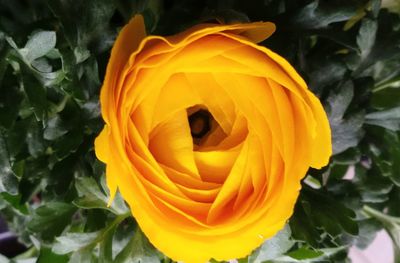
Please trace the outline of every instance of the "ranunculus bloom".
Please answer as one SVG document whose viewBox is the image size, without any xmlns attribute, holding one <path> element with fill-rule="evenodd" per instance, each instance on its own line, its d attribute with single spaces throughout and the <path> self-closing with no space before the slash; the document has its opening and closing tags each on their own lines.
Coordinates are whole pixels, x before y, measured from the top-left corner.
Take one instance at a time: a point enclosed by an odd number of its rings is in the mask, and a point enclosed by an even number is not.
<svg viewBox="0 0 400 263">
<path fill-rule="evenodd" d="M 287 61 L 272 51 L 256 44 L 271 35 L 275 29 L 274 24 L 265 22 L 225 25 L 205 24 L 199 25 L 171 37 L 146 36 L 142 16 L 136 16 L 121 31 L 113 47 L 101 93 L 101 105 L 105 126 L 95 143 L 96 155 L 106 166 L 106 178 L 112 197 L 119 188 L 141 228 L 154 246 L 173 259 L 188 262 L 205 262 L 211 258 L 222 260 L 244 257 L 283 227 L 291 215 L 301 187 L 300 182 L 309 167 L 319 168 L 327 164 L 331 153 L 330 129 L 326 115 L 320 102 L 308 89 L 304 81 Z"/>
</svg>

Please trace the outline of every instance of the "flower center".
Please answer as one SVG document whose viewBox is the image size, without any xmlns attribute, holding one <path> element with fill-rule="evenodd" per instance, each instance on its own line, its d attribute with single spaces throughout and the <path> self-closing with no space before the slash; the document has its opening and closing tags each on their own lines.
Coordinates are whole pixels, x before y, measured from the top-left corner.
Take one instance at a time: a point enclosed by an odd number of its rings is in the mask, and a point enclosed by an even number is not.
<svg viewBox="0 0 400 263">
<path fill-rule="evenodd" d="M 210 132 L 211 128 L 211 123 L 213 119 L 213 118 L 209 111 L 207 110 L 201 109 L 189 115 L 188 119 L 192 136 L 195 143 L 198 144 L 202 138 L 204 138 Z"/>
</svg>

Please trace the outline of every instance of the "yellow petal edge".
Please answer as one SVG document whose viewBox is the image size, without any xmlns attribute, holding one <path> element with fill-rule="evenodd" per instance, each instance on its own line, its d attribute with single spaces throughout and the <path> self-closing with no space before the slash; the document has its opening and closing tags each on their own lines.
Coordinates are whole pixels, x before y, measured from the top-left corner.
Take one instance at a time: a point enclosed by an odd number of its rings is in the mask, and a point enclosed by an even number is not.
<svg viewBox="0 0 400 263">
<path fill-rule="evenodd" d="M 282 229 L 291 215 L 301 187 L 300 182 L 309 167 L 320 168 L 328 163 L 332 152 L 330 128 L 326 114 L 318 98 L 308 90 L 306 83 L 286 60 L 270 50 L 256 44 L 268 38 L 275 30 L 275 25 L 268 22 L 226 25 L 199 25 L 171 37 L 146 36 L 143 17 L 137 14 L 120 32 L 114 44 L 101 91 L 100 99 L 103 118 L 106 124 L 95 141 L 95 151 L 98 158 L 107 165 L 106 177 L 112 200 L 118 188 L 131 209 L 132 213 L 142 230 L 156 248 L 174 260 L 188 262 L 206 262 L 212 258 L 219 260 L 226 260 L 244 257 Z M 279 93 L 272 90 L 271 97 L 282 102 L 291 104 L 291 109 L 277 117 L 285 119 L 297 128 L 297 133 L 301 133 L 309 144 L 304 148 L 300 142 L 296 145 L 302 149 L 293 148 L 293 141 L 288 141 L 283 134 L 280 139 L 289 146 L 273 146 L 270 150 L 283 155 L 287 153 L 307 153 L 303 156 L 297 156 L 290 161 L 291 165 L 282 170 L 283 176 L 269 179 L 277 185 L 267 189 L 270 198 L 266 208 L 254 212 L 228 224 L 209 224 L 205 221 L 198 225 L 184 222 L 194 222 L 198 219 L 178 219 L 180 210 L 173 206 L 172 202 L 184 203 L 180 197 L 174 196 L 171 192 L 192 191 L 181 187 L 177 188 L 165 179 L 152 177 L 164 169 L 161 164 L 145 163 L 145 157 L 155 161 L 148 154 L 148 145 L 140 140 L 146 123 L 126 123 L 122 121 L 129 118 L 124 102 L 129 99 L 134 103 L 136 98 L 130 98 L 124 90 L 130 87 L 131 82 L 142 81 L 139 76 L 133 77 L 131 67 L 140 61 L 141 52 L 159 44 L 165 46 L 165 52 L 183 48 L 194 43 L 195 39 L 214 34 L 225 37 L 229 41 L 234 41 L 251 48 L 254 54 L 263 54 L 272 61 L 278 75 L 268 82 L 271 87 L 284 87 L 284 91 Z M 257 145 L 258 136 L 250 138 L 242 147 L 242 152 L 252 145 Z M 271 155 L 271 171 L 280 171 L 280 164 L 272 162 L 280 156 Z M 159 185 L 165 184 L 165 189 L 170 189 L 170 193 L 151 184 L 148 180 L 156 180 Z M 213 157 L 228 161 L 233 156 L 214 153 Z M 229 73 L 215 78 L 221 83 L 229 80 Z M 197 153 L 193 158 L 203 163 L 209 160 Z M 188 193 L 197 198 L 204 198 L 201 191 Z M 255 104 L 262 109 L 263 102 L 254 97 Z M 129 147 L 140 149 L 140 154 L 128 151 Z M 185 160 L 184 169 L 194 169 Z M 258 78 L 247 78 L 257 84 Z M 234 97 L 234 92 L 228 90 L 229 95 Z M 197 179 L 187 178 L 187 183 Z M 290 81 L 290 86 L 282 86 Z M 176 120 L 182 117 L 177 113 Z M 225 186 L 225 191 L 229 191 L 229 187 Z M 158 76 L 153 76 L 155 83 Z M 201 209 L 200 205 L 193 210 Z M 212 190 L 206 193 L 212 195 Z M 255 169 L 260 166 L 254 164 Z M 229 179 L 232 184 L 234 179 Z"/>
</svg>

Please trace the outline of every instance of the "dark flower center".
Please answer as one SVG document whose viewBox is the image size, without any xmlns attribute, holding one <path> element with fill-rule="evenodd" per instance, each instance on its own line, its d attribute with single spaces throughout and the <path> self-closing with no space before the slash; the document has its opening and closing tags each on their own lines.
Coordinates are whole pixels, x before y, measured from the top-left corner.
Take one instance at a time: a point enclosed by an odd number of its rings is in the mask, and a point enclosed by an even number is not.
<svg viewBox="0 0 400 263">
<path fill-rule="evenodd" d="M 209 111 L 202 109 L 199 110 L 189 115 L 188 119 L 192 136 L 195 142 L 197 141 L 195 140 L 200 140 L 203 138 L 210 132 L 211 128 L 211 123 L 213 119 L 213 118 Z"/>
</svg>

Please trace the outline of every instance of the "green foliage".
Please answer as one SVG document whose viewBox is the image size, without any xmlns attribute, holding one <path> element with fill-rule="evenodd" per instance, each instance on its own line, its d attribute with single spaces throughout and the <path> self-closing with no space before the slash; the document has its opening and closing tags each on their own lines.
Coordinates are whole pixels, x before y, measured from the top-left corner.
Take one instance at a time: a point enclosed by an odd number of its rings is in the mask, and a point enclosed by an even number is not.
<svg viewBox="0 0 400 263">
<path fill-rule="evenodd" d="M 49 202 L 44 205 L 36 208 L 31 221 L 27 225 L 28 229 L 40 235 L 43 240 L 52 240 L 56 236 L 60 235 L 64 229 L 70 222 L 72 216 L 76 209 L 75 207 L 69 204 L 58 202 Z"/>
<path fill-rule="evenodd" d="M 104 185 L 104 167 L 94 156 L 93 143 L 103 124 L 100 116 L 99 93 L 111 47 L 120 28 L 136 13 L 143 13 L 148 33 L 166 35 L 175 33 L 195 24 L 216 19 L 227 23 L 265 20 L 275 22 L 278 30 L 264 44 L 290 61 L 320 98 L 328 114 L 332 130 L 334 155 L 329 166 L 319 171 L 311 169 L 304 183 L 293 215 L 285 228 L 240 262 L 346 262 L 348 248 L 354 244 L 364 249 L 373 239 L 376 232 L 383 228 L 389 232 L 395 244 L 397 261 L 400 260 L 399 226 L 400 210 L 400 65 L 400 17 L 397 5 L 388 6 L 390 10 L 380 7 L 380 0 L 291 1 L 287 0 L 256 0 L 251 2 L 235 0 L 200 1 L 120 0 L 80 1 L 64 0 L 0 1 L 0 205 L 1 215 L 29 250 L 11 260 L 0 255 L 0 262 L 170 262 L 153 248 L 134 221 L 124 201 L 118 194 L 111 206 L 107 206 L 109 196 Z M 346 175 L 347 171 L 355 171 L 351 180 Z"/>
<path fill-rule="evenodd" d="M 291 229 L 287 224 L 284 229 L 280 231 L 272 238 L 268 240 L 260 247 L 249 256 L 248 261 L 256 263 L 263 262 L 277 258 L 283 255 L 295 244 L 295 241 L 291 239 Z"/>
</svg>

